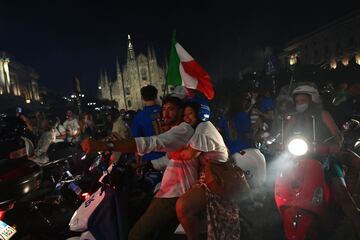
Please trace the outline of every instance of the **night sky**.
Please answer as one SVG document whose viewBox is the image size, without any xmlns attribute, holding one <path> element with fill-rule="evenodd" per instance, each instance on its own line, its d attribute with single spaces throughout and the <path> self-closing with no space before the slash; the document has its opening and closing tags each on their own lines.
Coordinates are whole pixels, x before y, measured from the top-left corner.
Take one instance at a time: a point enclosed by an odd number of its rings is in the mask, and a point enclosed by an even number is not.
<svg viewBox="0 0 360 240">
<path fill-rule="evenodd" d="M 271 46 L 278 51 L 287 41 L 317 28 L 360 7 L 355 5 L 328 2 L 321 6 L 303 5 L 299 7 L 300 1 L 290 1 L 282 6 L 271 3 L 258 3 L 244 6 L 226 5 L 224 1 L 213 3 L 206 1 L 178 1 L 170 1 L 166 5 L 149 1 L 128 3 L 124 0 L 110 1 L 98 1 L 94 4 L 87 1 L 10 1 L 2 2 L 0 8 L 0 26 L 1 32 L 0 49 L 12 55 L 16 61 L 33 67 L 40 75 L 39 84 L 62 94 L 70 94 L 72 90 L 72 80 L 75 75 L 79 77 L 83 92 L 91 94 L 96 94 L 96 85 L 101 69 L 107 69 L 111 76 L 115 76 L 115 61 L 118 56 L 120 63 L 126 60 L 127 34 L 131 34 L 136 53 L 145 52 L 148 43 L 155 47 L 161 65 L 168 55 L 172 30 L 176 28 L 178 40 L 203 67 L 208 71 L 215 81 L 236 76 L 239 69 L 260 63 L 261 48 Z"/>
</svg>

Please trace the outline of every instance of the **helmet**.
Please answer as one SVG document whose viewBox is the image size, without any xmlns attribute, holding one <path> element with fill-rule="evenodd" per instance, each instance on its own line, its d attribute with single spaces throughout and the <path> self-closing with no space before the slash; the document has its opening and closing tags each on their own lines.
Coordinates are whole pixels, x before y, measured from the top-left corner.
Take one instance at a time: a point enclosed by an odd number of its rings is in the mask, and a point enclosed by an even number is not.
<svg viewBox="0 0 360 240">
<path fill-rule="evenodd" d="M 319 93 L 316 87 L 309 85 L 298 85 L 292 92 L 292 97 L 294 100 L 295 95 L 300 94 L 306 94 L 311 96 L 313 102 L 318 103 L 320 103 L 320 98 Z"/>
<path fill-rule="evenodd" d="M 195 104 L 198 105 L 195 107 L 199 109 L 197 109 L 197 118 L 202 121 L 205 122 L 205 121 L 209 121 L 211 113 L 210 107 L 207 102 L 208 101 L 196 98 L 194 98 L 192 99 L 186 103 L 185 104 L 186 107 L 187 103 L 189 103 L 189 105 Z"/>
<path fill-rule="evenodd" d="M 202 120 L 200 121 L 208 121 L 210 118 L 211 110 L 210 112 L 210 107 L 206 104 L 204 104 L 200 103 L 200 107 L 198 113 L 198 118 Z"/>
<path fill-rule="evenodd" d="M 247 148 L 249 149 L 244 149 L 238 153 L 233 154 L 232 156 L 235 161 L 235 164 L 243 170 L 245 174 L 245 176 L 251 188 L 256 188 L 260 186 L 265 182 L 267 173 L 266 168 L 266 161 L 264 156 L 260 151 L 259 149 L 253 148 Z"/>
</svg>

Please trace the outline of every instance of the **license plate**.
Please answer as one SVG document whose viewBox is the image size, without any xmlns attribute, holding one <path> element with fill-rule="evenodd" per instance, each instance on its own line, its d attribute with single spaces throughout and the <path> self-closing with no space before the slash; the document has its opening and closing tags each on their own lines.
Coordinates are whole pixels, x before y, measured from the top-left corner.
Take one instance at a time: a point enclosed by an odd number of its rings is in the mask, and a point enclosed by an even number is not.
<svg viewBox="0 0 360 240">
<path fill-rule="evenodd" d="M 11 238 L 16 232 L 16 230 L 4 222 L 0 220 L 0 240 L 7 240 Z"/>
</svg>

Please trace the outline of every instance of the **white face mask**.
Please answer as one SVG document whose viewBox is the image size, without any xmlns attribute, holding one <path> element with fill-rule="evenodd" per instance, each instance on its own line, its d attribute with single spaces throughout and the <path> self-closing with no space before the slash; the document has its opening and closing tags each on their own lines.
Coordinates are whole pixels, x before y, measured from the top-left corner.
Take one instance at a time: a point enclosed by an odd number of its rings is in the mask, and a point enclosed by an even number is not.
<svg viewBox="0 0 360 240">
<path fill-rule="evenodd" d="M 307 103 L 303 103 L 305 104 L 300 104 L 296 105 L 296 111 L 301 113 L 307 110 L 308 109 L 308 105 L 310 104 Z"/>
</svg>

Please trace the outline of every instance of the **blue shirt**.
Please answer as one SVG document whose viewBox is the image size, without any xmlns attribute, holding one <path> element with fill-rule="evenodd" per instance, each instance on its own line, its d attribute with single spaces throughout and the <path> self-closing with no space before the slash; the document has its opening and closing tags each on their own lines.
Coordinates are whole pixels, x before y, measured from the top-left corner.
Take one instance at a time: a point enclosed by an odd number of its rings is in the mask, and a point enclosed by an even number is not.
<svg viewBox="0 0 360 240">
<path fill-rule="evenodd" d="M 274 109 L 274 105 L 273 101 L 271 97 L 267 97 L 263 98 L 260 102 L 259 106 L 259 110 L 262 112 L 268 112 L 266 111 L 270 110 Z"/>
<path fill-rule="evenodd" d="M 158 105 L 154 105 L 152 106 L 146 106 L 139 112 L 135 116 L 131 126 L 131 132 L 133 137 L 147 137 L 156 135 L 160 134 L 160 127 L 159 123 L 161 116 L 161 107 Z M 142 161 L 148 161 L 159 158 L 166 154 L 162 152 L 152 152 L 142 156 Z"/>
<path fill-rule="evenodd" d="M 231 154 L 233 154 L 251 146 L 246 138 L 246 134 L 251 132 L 251 122 L 249 114 L 245 112 L 239 112 L 233 117 L 232 121 L 228 121 L 224 115 L 219 121 L 219 128 L 221 128 L 223 137 L 226 144 Z"/>
</svg>

